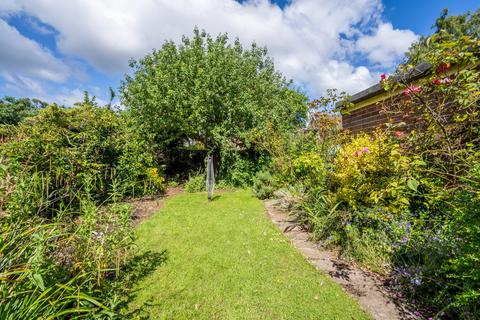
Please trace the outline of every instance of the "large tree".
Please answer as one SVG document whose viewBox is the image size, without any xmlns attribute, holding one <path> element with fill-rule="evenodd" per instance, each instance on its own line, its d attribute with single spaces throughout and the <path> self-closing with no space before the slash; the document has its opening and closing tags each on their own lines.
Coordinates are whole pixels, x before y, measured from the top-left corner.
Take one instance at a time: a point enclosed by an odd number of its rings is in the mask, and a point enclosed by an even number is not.
<svg viewBox="0 0 480 320">
<path fill-rule="evenodd" d="M 480 8 L 475 12 L 468 12 L 458 15 L 449 16 L 448 9 L 444 8 L 433 26 L 435 39 L 436 42 L 451 41 L 463 36 L 469 36 L 473 38 L 480 38 Z M 428 52 L 432 51 L 431 36 L 421 36 L 419 40 L 413 43 L 406 54 L 407 58 L 407 63 L 413 65 L 426 61 L 426 56 Z"/>
<path fill-rule="evenodd" d="M 217 154 L 221 151 L 250 148 L 252 134 L 268 124 L 280 130 L 284 130 L 301 125 L 306 121 L 306 96 L 291 88 L 291 83 L 275 69 L 273 61 L 267 55 L 267 50 L 252 44 L 249 49 L 244 49 L 238 39 L 231 42 L 226 34 L 221 34 L 215 38 L 195 28 L 193 38 L 184 37 L 179 45 L 171 41 L 165 42 L 160 50 L 155 50 L 138 61 L 132 61 L 133 74 L 126 77 L 121 86 L 122 102 L 132 114 L 149 132 L 154 133 L 159 148 L 168 152 L 189 144 Z"/>
<path fill-rule="evenodd" d="M 15 97 L 6 97 L 0 99 L 0 125 L 4 124 L 8 124 L 15 125 L 22 121 L 25 118 L 36 114 L 39 109 L 44 108 L 47 104 L 44 102 L 37 99 L 21 98 L 16 99 Z"/>
</svg>

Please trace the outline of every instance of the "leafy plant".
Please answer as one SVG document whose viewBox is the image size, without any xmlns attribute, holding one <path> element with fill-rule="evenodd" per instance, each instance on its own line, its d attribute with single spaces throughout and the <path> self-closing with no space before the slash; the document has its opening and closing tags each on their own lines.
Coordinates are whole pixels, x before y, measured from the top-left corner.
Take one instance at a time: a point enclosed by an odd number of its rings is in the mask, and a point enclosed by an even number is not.
<svg viewBox="0 0 480 320">
<path fill-rule="evenodd" d="M 61 265 L 55 263 L 57 256 L 57 247 L 69 237 L 61 231 L 61 225 L 45 223 L 39 220 L 27 221 L 2 217 L 2 232 L 0 236 L 0 305 L 0 318 L 5 319 L 18 319 L 33 318 L 56 319 L 71 316 L 82 318 L 89 318 L 93 315 L 97 318 L 114 316 L 114 312 L 102 303 L 102 299 L 93 295 L 83 285 L 89 274 L 76 273 L 68 275 Z"/>
<path fill-rule="evenodd" d="M 26 118 L 34 115 L 42 108 L 46 107 L 46 103 L 37 99 L 30 99 L 26 98 L 16 99 L 12 97 L 5 97 L 0 100 L 0 125 L 16 125 L 22 121 Z"/>
<path fill-rule="evenodd" d="M 0 156 L 4 165 L 8 166 L 8 174 L 16 183 L 16 188 L 8 192 L 10 203 L 17 210 L 31 214 L 59 208 L 63 205 L 72 205 L 78 200 L 77 193 L 84 192 L 87 184 L 97 200 L 105 200 L 110 196 L 113 186 L 122 196 L 131 195 L 140 195 L 153 192 L 161 192 L 164 187 L 164 178 L 155 163 L 152 152 L 144 135 L 126 126 L 129 120 L 110 110 L 89 104 L 81 104 L 67 110 L 53 105 L 39 111 L 38 115 L 30 118 L 11 130 L 7 139 L 0 147 Z"/>
<path fill-rule="evenodd" d="M 189 180 L 186 182 L 185 186 L 185 190 L 190 193 L 197 192 L 205 191 L 206 189 L 206 181 L 205 174 L 204 174 L 200 171 L 189 177 Z"/>
<path fill-rule="evenodd" d="M 244 49 L 238 39 L 230 43 L 227 34 L 222 34 L 215 38 L 195 28 L 192 38 L 184 37 L 179 45 L 170 41 L 138 61 L 131 61 L 133 75 L 126 77 L 122 84 L 122 102 L 137 122 L 154 135 L 154 141 L 168 160 L 167 169 L 178 163 L 178 159 L 185 156 L 183 151 L 187 149 L 203 150 L 212 153 L 220 165 L 220 176 L 233 179 L 232 183 L 241 185 L 254 176 L 244 177 L 244 172 L 234 169 L 247 163 L 236 164 L 234 160 L 242 161 L 249 158 L 255 161 L 256 157 L 245 157 L 237 155 L 253 154 L 254 150 L 252 134 L 255 130 L 263 128 L 267 123 L 272 124 L 278 132 L 302 125 L 306 116 L 306 96 L 290 88 L 290 83 L 275 68 L 273 62 L 267 55 L 266 49 L 253 45 L 248 49 Z"/>
<path fill-rule="evenodd" d="M 255 195 L 260 199 L 266 199 L 272 197 L 276 189 L 276 185 L 274 177 L 267 171 L 261 171 L 256 174 L 255 179 L 253 183 L 253 190 Z"/>
</svg>

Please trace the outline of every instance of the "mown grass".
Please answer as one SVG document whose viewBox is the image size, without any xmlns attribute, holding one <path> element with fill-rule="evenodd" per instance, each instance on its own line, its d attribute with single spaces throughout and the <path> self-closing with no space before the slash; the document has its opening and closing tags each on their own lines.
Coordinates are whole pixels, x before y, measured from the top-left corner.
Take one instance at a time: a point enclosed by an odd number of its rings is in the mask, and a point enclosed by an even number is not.
<svg viewBox="0 0 480 320">
<path fill-rule="evenodd" d="M 345 294 L 341 288 L 311 266 L 265 216 L 263 204 L 246 191 L 221 193 L 214 201 L 208 202 L 204 193 L 183 194 L 167 199 L 161 211 L 137 227 L 139 254 L 148 251 L 166 252 L 166 261 L 138 285 L 136 295 L 130 305 L 131 310 L 142 308 L 148 317 L 154 319 L 369 319 L 354 300 Z"/>
</svg>

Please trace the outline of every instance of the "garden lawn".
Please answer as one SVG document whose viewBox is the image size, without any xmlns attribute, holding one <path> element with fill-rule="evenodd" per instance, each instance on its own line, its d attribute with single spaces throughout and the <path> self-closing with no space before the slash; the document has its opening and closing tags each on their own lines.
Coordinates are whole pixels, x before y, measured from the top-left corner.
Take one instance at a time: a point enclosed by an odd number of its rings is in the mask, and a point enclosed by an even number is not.
<svg viewBox="0 0 480 320">
<path fill-rule="evenodd" d="M 220 193 L 213 202 L 208 202 L 204 193 L 178 195 L 167 199 L 162 209 L 150 219 L 139 225 L 137 230 L 139 254 L 149 250 L 159 252 L 166 250 L 166 261 L 139 283 L 135 297 L 129 306 L 131 311 L 141 308 L 152 319 L 370 319 L 353 299 L 345 294 L 341 288 L 311 266 L 271 222 L 265 215 L 263 203 L 246 191 Z"/>
</svg>

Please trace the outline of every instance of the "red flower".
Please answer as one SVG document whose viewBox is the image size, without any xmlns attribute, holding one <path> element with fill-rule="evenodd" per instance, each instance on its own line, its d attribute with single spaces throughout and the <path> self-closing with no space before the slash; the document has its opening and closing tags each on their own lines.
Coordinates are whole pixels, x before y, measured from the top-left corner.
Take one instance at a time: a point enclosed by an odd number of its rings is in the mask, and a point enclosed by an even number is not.
<svg viewBox="0 0 480 320">
<path fill-rule="evenodd" d="M 398 138 L 399 138 L 403 137 L 404 133 L 403 131 L 398 131 L 394 132 L 394 135 Z"/>
<path fill-rule="evenodd" d="M 381 81 L 386 81 L 384 80 L 388 79 L 389 76 L 387 74 L 383 73 L 380 75 Z"/>
<path fill-rule="evenodd" d="M 442 83 L 440 79 L 435 79 L 431 82 L 433 83 L 431 84 L 438 85 Z"/>
<path fill-rule="evenodd" d="M 411 92 L 412 93 L 417 93 L 421 91 L 421 87 L 413 85 L 411 85 L 404 89 L 404 94 L 405 96 L 409 96 Z"/>
<path fill-rule="evenodd" d="M 450 69 L 450 65 L 451 64 L 442 62 L 436 69 L 436 72 L 439 73 L 443 73 L 449 70 Z"/>
</svg>

